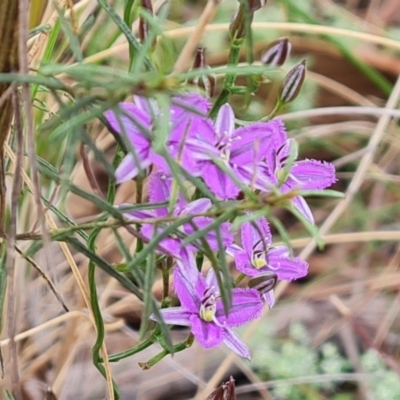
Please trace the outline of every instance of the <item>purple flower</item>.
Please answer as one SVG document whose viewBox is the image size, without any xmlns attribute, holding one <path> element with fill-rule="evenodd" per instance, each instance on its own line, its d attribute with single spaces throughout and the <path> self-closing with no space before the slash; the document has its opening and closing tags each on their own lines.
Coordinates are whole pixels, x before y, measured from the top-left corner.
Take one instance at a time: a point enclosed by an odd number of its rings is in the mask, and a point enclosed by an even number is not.
<svg viewBox="0 0 400 400">
<path fill-rule="evenodd" d="M 216 277 L 214 271 L 210 269 L 205 279 L 197 270 L 193 253 L 183 252 L 185 256 L 175 269 L 173 274 L 175 291 L 181 303 L 181 306 L 160 310 L 166 324 L 190 326 L 194 336 L 203 347 L 208 348 L 217 346 L 223 343 L 239 355 L 249 359 L 250 355 L 247 347 L 231 328 L 240 326 L 260 316 L 263 306 L 259 293 L 254 289 L 232 289 L 232 305 L 228 315 L 225 315 L 223 304 L 221 300 Z"/>
<path fill-rule="evenodd" d="M 144 133 L 146 130 L 149 134 L 151 130 L 151 122 L 150 115 L 142 110 L 136 105 L 132 103 L 119 103 L 119 113 L 112 110 L 105 111 L 105 117 L 113 129 L 120 134 L 125 135 L 132 147 L 134 154 L 128 153 L 123 159 L 115 172 L 117 183 L 121 183 L 137 176 L 142 170 L 144 170 L 149 167 L 151 163 L 150 155 L 151 143 L 149 136 Z"/>
<path fill-rule="evenodd" d="M 253 223 L 247 222 L 243 224 L 241 229 L 242 247 L 234 244 L 227 249 L 228 254 L 232 255 L 237 269 L 246 275 L 254 277 L 267 272 L 274 272 L 280 280 L 289 280 L 297 279 L 306 275 L 308 268 L 308 263 L 297 257 L 291 257 L 289 250 L 286 246 L 272 246 L 272 236 L 268 224 L 263 218 Z M 273 290 L 263 295 L 264 300 L 272 307 L 274 303 Z"/>
<path fill-rule="evenodd" d="M 279 187 L 283 194 L 295 189 L 304 190 L 322 190 L 332 185 L 336 180 L 334 167 L 331 163 L 314 160 L 307 160 L 295 161 L 292 165 L 288 165 L 289 156 L 294 149 L 295 143 L 293 139 L 288 139 L 284 129 L 280 129 L 278 133 L 272 137 L 271 145 L 263 155 L 263 159 L 257 166 L 257 182 L 256 187 L 264 191 L 270 191 L 271 186 Z M 296 196 L 291 199 L 294 206 L 312 223 L 314 223 L 314 219 L 310 209 L 302 196 Z M 250 174 L 249 169 L 246 173 Z"/>
<path fill-rule="evenodd" d="M 156 203 L 169 201 L 172 179 L 160 173 L 155 173 L 152 178 L 149 185 L 150 195 L 150 203 Z M 211 208 L 212 204 L 209 199 L 202 198 L 188 203 L 181 195 L 174 208 L 172 215 L 174 217 L 183 217 L 195 214 L 201 214 L 206 212 Z M 192 235 L 196 231 L 204 229 L 212 223 L 213 219 L 209 217 L 198 216 L 191 219 L 191 222 L 184 223 L 179 227 L 179 231 L 185 236 Z M 159 248 L 160 250 L 174 256 L 179 257 L 181 251 L 183 238 L 172 235 L 160 241 Z M 125 216 L 132 219 L 143 218 L 160 218 L 167 217 L 169 213 L 167 206 L 149 211 L 138 211 L 126 212 Z M 222 239 L 224 246 L 230 246 L 233 242 L 233 234 L 230 230 L 230 224 L 226 222 L 220 225 L 220 230 Z M 141 231 L 143 236 L 150 240 L 153 236 L 163 231 L 163 226 L 158 225 L 155 231 L 155 224 L 143 224 Z M 215 229 L 206 233 L 205 238 L 212 250 L 218 250 L 218 242 Z M 196 250 L 195 245 L 189 244 L 188 249 Z M 198 239 L 194 244 L 201 245 L 201 243 Z M 168 226 L 168 223 L 164 223 L 164 227 Z"/>
<path fill-rule="evenodd" d="M 120 134 L 125 134 L 131 146 L 132 153 L 127 154 L 117 169 L 115 174 L 118 184 L 134 177 L 154 163 L 162 172 L 169 173 L 168 165 L 163 158 L 152 150 L 151 139 L 155 127 L 162 113 L 155 100 L 134 96 L 135 103 L 123 102 L 118 105 L 119 111 L 110 110 L 106 111 L 105 116 L 112 128 Z M 205 117 L 211 106 L 207 99 L 198 94 L 188 94 L 180 96 L 176 96 L 171 99 L 170 114 L 170 127 L 166 145 L 169 154 L 188 171 L 194 174 L 199 174 L 196 162 L 186 150 L 185 145 L 186 140 L 198 137 L 204 133 L 210 135 L 213 130 L 212 121 Z"/>
<path fill-rule="evenodd" d="M 267 123 L 257 123 L 235 129 L 234 124 L 234 116 L 233 111 L 229 104 L 225 104 L 221 108 L 217 116 L 214 131 L 202 131 L 202 134 L 195 138 L 188 139 L 186 145 L 187 149 L 198 162 L 202 177 L 209 188 L 219 197 L 223 199 L 227 199 L 236 198 L 240 191 L 240 189 L 228 175 L 218 167 L 213 160 L 218 159 L 225 164 L 226 168 L 243 183 L 249 185 L 252 181 L 252 176 L 248 172 L 249 169 L 254 170 L 255 165 L 262 159 L 262 155 L 267 151 L 270 146 L 272 136 L 279 134 L 283 124 L 277 121 L 271 121 Z"/>
</svg>

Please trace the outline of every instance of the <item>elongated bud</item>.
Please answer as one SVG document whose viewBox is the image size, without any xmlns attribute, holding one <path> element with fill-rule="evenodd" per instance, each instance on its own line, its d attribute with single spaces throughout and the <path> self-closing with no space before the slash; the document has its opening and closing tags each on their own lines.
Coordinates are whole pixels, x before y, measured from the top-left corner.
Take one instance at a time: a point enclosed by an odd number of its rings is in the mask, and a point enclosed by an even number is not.
<svg viewBox="0 0 400 400">
<path fill-rule="evenodd" d="M 207 400 L 236 400 L 235 382 L 232 376 L 231 376 L 229 381 L 223 383 L 207 397 Z"/>
<path fill-rule="evenodd" d="M 249 23 L 253 21 L 254 12 L 258 10 L 266 4 L 266 0 L 239 0 L 240 4 L 235 14 L 232 19 L 229 29 L 231 40 L 239 40 L 244 38 L 245 34 L 245 19 L 247 18 Z"/>
<path fill-rule="evenodd" d="M 189 83 L 197 86 L 203 89 L 209 97 L 213 97 L 215 86 L 215 77 L 211 74 L 205 74 L 189 80 Z M 196 53 L 192 69 L 209 69 L 209 67 L 205 61 L 205 48 L 201 47 L 197 47 Z"/>
<path fill-rule="evenodd" d="M 283 65 L 287 59 L 290 54 L 291 49 L 291 45 L 287 37 L 283 37 L 285 38 L 280 38 L 270 43 L 264 51 L 261 56 L 261 62 L 265 65 L 272 67 L 278 67 Z"/>
<path fill-rule="evenodd" d="M 250 11 L 254 12 L 258 10 L 264 6 L 267 2 L 266 0 L 248 0 L 249 7 Z"/>
<path fill-rule="evenodd" d="M 141 17 L 140 16 L 139 25 L 139 36 L 142 43 L 145 41 L 148 36 L 149 32 L 149 27 L 147 21 Z M 141 0 L 141 7 L 147 10 L 153 17 L 153 11 L 152 4 L 151 0 Z"/>
<path fill-rule="evenodd" d="M 288 103 L 294 100 L 298 95 L 304 82 L 306 70 L 306 62 L 307 61 L 303 60 L 291 69 L 285 77 L 280 86 L 278 94 L 280 102 L 284 103 Z"/>
<path fill-rule="evenodd" d="M 244 9 L 242 5 L 240 5 L 237 10 L 233 17 L 229 27 L 229 31 L 231 39 L 232 40 L 239 40 L 244 38 L 245 34 L 245 13 Z M 253 17 L 253 13 L 251 12 L 250 11 L 249 17 L 251 18 L 250 22 L 252 21 Z"/>
<path fill-rule="evenodd" d="M 277 276 L 275 273 L 271 272 L 267 272 L 259 275 L 250 279 L 248 283 L 248 286 L 255 289 L 259 291 L 261 295 L 263 295 L 267 293 L 275 287 L 277 282 Z"/>
</svg>

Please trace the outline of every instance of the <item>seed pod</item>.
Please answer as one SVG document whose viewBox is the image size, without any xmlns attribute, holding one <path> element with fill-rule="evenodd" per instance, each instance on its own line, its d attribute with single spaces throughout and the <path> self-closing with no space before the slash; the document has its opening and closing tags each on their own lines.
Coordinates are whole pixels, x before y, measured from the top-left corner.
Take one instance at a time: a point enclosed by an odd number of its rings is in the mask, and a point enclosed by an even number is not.
<svg viewBox="0 0 400 400">
<path fill-rule="evenodd" d="M 231 376 L 229 381 L 223 383 L 207 397 L 207 400 L 236 400 L 235 386 L 235 382 L 232 376 Z"/>
<path fill-rule="evenodd" d="M 229 27 L 229 31 L 231 39 L 232 40 L 236 40 L 243 39 L 245 35 L 245 13 L 243 8 L 242 5 L 240 5 L 233 17 Z M 250 13 L 250 17 L 252 21 L 253 15 L 253 13 Z"/>
<path fill-rule="evenodd" d="M 266 3 L 268 1 L 264 0 L 248 0 L 248 2 L 249 8 L 251 12 L 254 12 L 258 10 L 263 7 Z"/>
<path fill-rule="evenodd" d="M 149 32 L 149 27 L 147 21 L 141 17 L 140 16 L 139 23 L 139 37 L 142 44 L 145 41 L 148 36 Z M 141 6 L 142 8 L 147 10 L 151 15 L 153 15 L 153 11 L 152 4 L 151 0 L 141 0 Z"/>
<path fill-rule="evenodd" d="M 248 286 L 255 289 L 259 291 L 261 295 L 263 295 L 267 293 L 275 287 L 277 282 L 277 276 L 275 273 L 271 272 L 266 272 L 250 279 L 248 283 Z"/>
<path fill-rule="evenodd" d="M 282 66 L 287 59 L 290 54 L 291 48 L 291 44 L 288 39 L 289 38 L 283 37 L 285 38 L 280 38 L 270 43 L 264 51 L 261 56 L 261 62 L 265 65 L 272 67 L 277 67 Z"/>
<path fill-rule="evenodd" d="M 215 85 L 215 77 L 211 74 L 205 74 L 200 76 L 199 76 L 189 80 L 189 83 L 197 86 L 205 90 L 206 94 L 210 97 L 212 97 L 214 93 Z M 208 69 L 209 67 L 205 61 L 205 48 L 201 47 L 197 47 L 195 58 L 192 69 Z"/>
<path fill-rule="evenodd" d="M 281 84 L 278 92 L 279 100 L 280 102 L 285 104 L 290 102 L 294 100 L 298 95 L 304 82 L 306 70 L 306 62 L 307 61 L 303 60 L 291 69 L 285 77 Z"/>
</svg>

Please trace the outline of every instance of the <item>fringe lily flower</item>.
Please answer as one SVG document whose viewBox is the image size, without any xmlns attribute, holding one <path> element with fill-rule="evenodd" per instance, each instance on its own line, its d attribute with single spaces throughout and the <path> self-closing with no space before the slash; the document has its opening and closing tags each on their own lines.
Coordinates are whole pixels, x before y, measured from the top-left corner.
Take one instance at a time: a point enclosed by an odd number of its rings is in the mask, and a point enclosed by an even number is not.
<svg viewBox="0 0 400 400">
<path fill-rule="evenodd" d="M 331 163 L 310 159 L 298 161 L 292 159 L 290 164 L 290 159 L 295 152 L 293 148 L 296 144 L 293 139 L 288 139 L 285 130 L 281 129 L 273 136 L 271 144 L 265 153 L 262 162 L 257 165 L 259 188 L 264 191 L 269 191 L 270 186 L 279 187 L 283 194 L 296 189 L 301 190 L 322 190 L 330 186 L 336 182 L 335 169 Z M 299 196 L 295 196 L 291 200 L 294 206 L 312 223 L 314 223 L 314 219 L 310 209 L 303 197 Z"/>
<path fill-rule="evenodd" d="M 191 235 L 197 231 L 202 229 L 206 229 L 213 221 L 211 217 L 195 216 L 188 222 L 181 225 L 178 229 L 183 237 L 173 234 L 161 240 L 159 244 L 159 249 L 164 252 L 179 258 L 183 244 L 184 237 Z M 172 216 L 176 218 L 205 213 L 211 208 L 212 204 L 209 199 L 203 198 L 188 202 L 180 196 L 173 210 Z M 157 203 L 169 201 L 170 197 L 170 191 L 172 180 L 161 173 L 155 173 L 150 182 L 150 203 Z M 167 217 L 170 214 L 167 206 L 148 211 L 133 211 L 123 213 L 127 218 L 138 219 Z M 144 237 L 150 240 L 157 234 L 161 233 L 170 223 L 164 223 L 164 225 L 158 224 L 156 230 L 154 224 L 143 224 L 141 231 Z M 221 224 L 219 228 L 224 246 L 230 246 L 233 242 L 233 234 L 230 230 L 230 224 L 227 222 Z M 204 236 L 212 250 L 218 250 L 218 242 L 215 230 L 210 230 Z M 194 245 L 201 245 L 200 239 L 191 244 L 185 246 L 193 251 L 197 250 Z"/>
<path fill-rule="evenodd" d="M 105 111 L 105 116 L 112 129 L 121 135 L 125 135 L 129 143 L 128 152 L 115 172 L 116 181 L 120 183 L 136 177 L 139 173 L 154 164 L 165 173 L 169 173 L 169 168 L 163 157 L 152 150 L 152 141 L 153 131 L 162 115 L 162 113 L 155 100 L 134 96 L 135 103 L 122 102 L 118 105 L 118 109 Z M 193 93 L 172 98 L 169 113 L 169 131 L 165 145 L 169 154 L 189 172 L 198 175 L 197 165 L 191 155 L 184 149 L 185 141 L 191 138 L 196 138 L 203 134 L 211 135 L 213 131 L 212 121 L 205 117 L 210 108 L 210 103 L 201 95 Z"/>
<path fill-rule="evenodd" d="M 261 156 L 265 153 L 270 145 L 272 138 L 282 126 L 274 120 L 267 123 L 257 123 L 235 129 L 234 122 L 234 114 L 230 105 L 226 104 L 221 107 L 217 116 L 215 124 L 215 130 L 208 135 L 209 132 L 203 132 L 198 138 L 187 141 L 187 146 L 191 153 L 198 161 L 198 167 L 205 182 L 213 193 L 222 199 L 232 199 L 238 196 L 240 189 L 226 172 L 221 169 L 214 161 L 216 159 L 220 160 L 231 173 L 233 175 L 244 184 L 250 184 L 252 176 L 246 172 L 246 168 L 254 170 L 254 165 L 261 160 Z"/>
<path fill-rule="evenodd" d="M 254 289 L 232 289 L 232 305 L 227 316 L 224 311 L 224 307 L 220 296 L 216 277 L 214 272 L 211 268 L 205 278 L 197 270 L 193 254 L 185 253 L 189 256 L 183 258 L 184 262 L 180 262 L 173 272 L 175 291 L 181 303 L 181 307 L 175 307 L 159 310 L 166 324 L 189 326 L 194 336 L 201 346 L 208 348 L 218 346 L 223 343 L 233 351 L 242 357 L 249 359 L 250 355 L 248 348 L 231 328 L 240 326 L 260 316 L 263 306 L 259 292 Z"/>
<path fill-rule="evenodd" d="M 272 236 L 268 224 L 265 220 L 259 220 L 253 223 L 247 222 L 242 225 L 241 231 L 242 247 L 234 244 L 228 248 L 227 252 L 234 257 L 236 268 L 241 272 L 248 276 L 255 277 L 269 272 L 273 272 L 279 280 L 285 280 L 290 281 L 305 276 L 308 269 L 308 263 L 297 257 L 291 257 L 289 250 L 286 246 L 272 246 Z M 263 298 L 271 308 L 274 304 L 273 290 L 263 293 Z"/>
</svg>

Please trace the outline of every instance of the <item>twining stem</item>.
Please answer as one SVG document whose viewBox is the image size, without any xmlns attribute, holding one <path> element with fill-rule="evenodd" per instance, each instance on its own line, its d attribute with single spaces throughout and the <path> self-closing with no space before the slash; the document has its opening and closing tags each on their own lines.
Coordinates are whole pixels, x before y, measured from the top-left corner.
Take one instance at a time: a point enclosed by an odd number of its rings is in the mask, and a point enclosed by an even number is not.
<svg viewBox="0 0 400 400">
<path fill-rule="evenodd" d="M 109 362 L 116 362 L 133 355 L 138 353 L 144 350 L 149 347 L 154 343 L 154 339 L 150 338 L 149 338 L 138 345 L 132 348 L 122 352 L 111 355 L 108 357 Z"/>
<path fill-rule="evenodd" d="M 88 277 L 90 296 L 91 305 L 95 321 L 97 337 L 92 349 L 92 359 L 95 366 L 103 376 L 107 379 L 107 375 L 106 370 L 102 362 L 102 358 L 100 356 L 100 352 L 104 342 L 105 332 L 104 323 L 100 308 L 98 301 L 97 290 L 95 276 L 96 264 L 90 260 L 88 270 Z M 88 241 L 88 248 L 93 252 L 95 252 L 95 244 L 97 237 L 101 231 L 101 227 L 97 227 L 90 235 Z M 113 180 L 109 180 L 107 197 L 107 201 L 111 204 L 113 204 L 116 190 L 115 182 Z M 120 399 L 120 394 L 119 389 L 113 379 L 112 382 L 114 394 L 116 400 Z M 120 160 L 120 158 L 117 151 L 113 161 L 114 167 Z M 107 215 L 103 215 L 103 220 L 107 219 Z"/>
<path fill-rule="evenodd" d="M 92 357 L 93 363 L 102 375 L 106 378 L 106 371 L 104 366 L 101 362 L 100 352 L 103 344 L 105 335 L 105 331 L 104 324 L 100 308 L 98 301 L 96 284 L 95 277 L 95 272 L 96 266 L 94 262 L 90 260 L 88 271 L 88 276 L 90 295 L 91 305 L 95 321 L 97 337 L 92 349 Z M 97 237 L 101 230 L 96 228 L 90 236 L 88 243 L 88 246 L 93 252 L 95 248 L 95 241 Z M 117 386 L 113 380 L 113 387 L 115 399 L 120 399 L 120 395 L 119 390 Z"/>
<path fill-rule="evenodd" d="M 169 354 L 174 354 L 178 352 L 182 351 L 192 346 L 192 345 L 194 341 L 194 337 L 192 333 L 190 333 L 187 339 L 184 341 L 173 346 L 173 351 L 171 352 L 167 349 L 162 350 L 162 351 L 155 356 L 151 358 L 151 359 L 144 363 L 139 363 L 139 365 L 143 370 L 147 370 L 149 369 L 160 361 L 166 356 Z"/>
</svg>

